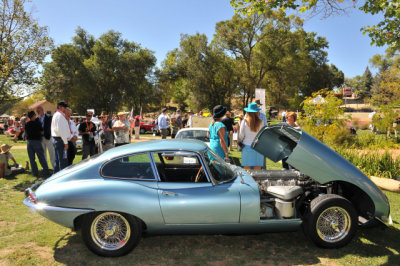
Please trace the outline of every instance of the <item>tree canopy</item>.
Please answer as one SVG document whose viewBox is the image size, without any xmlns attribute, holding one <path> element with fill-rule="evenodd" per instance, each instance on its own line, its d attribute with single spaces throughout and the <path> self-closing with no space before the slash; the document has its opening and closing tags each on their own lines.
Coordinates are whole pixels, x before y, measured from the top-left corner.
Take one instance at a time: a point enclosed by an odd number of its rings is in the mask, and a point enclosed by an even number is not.
<svg viewBox="0 0 400 266">
<path fill-rule="evenodd" d="M 255 12 L 265 12 L 269 10 L 278 9 L 284 10 L 287 9 L 293 9 L 302 12 L 310 11 L 314 13 L 323 13 L 325 17 L 335 14 L 343 13 L 345 11 L 350 8 L 355 8 L 360 1 L 356 0 L 304 0 L 300 1 L 286 0 L 230 0 L 231 5 L 239 12 L 243 14 L 251 14 Z M 383 20 L 376 25 L 368 25 L 362 28 L 363 34 L 368 34 L 371 39 L 371 44 L 375 44 L 379 46 L 388 45 L 397 49 L 400 49 L 400 4 L 398 1 L 382 0 L 365 0 L 359 9 L 372 15 L 379 14 L 383 15 Z"/>
<path fill-rule="evenodd" d="M 162 69 L 158 72 L 160 89 L 163 93 L 163 101 L 167 103 L 171 99 L 182 107 L 189 106 L 199 108 L 206 107 L 210 109 L 217 104 L 223 104 L 230 107 L 232 99 L 241 97 L 243 106 L 253 99 L 255 88 L 266 88 L 267 104 L 282 107 L 298 108 L 302 101 L 302 97 L 310 95 L 315 91 L 325 88 L 331 89 L 343 83 L 343 73 L 333 65 L 327 65 L 327 53 L 325 49 L 328 45 L 326 39 L 318 36 L 314 33 L 305 32 L 302 27 L 302 20 L 295 16 L 286 16 L 285 12 L 271 11 L 266 13 L 243 17 L 235 15 L 229 20 L 217 22 L 214 38 L 209 42 L 204 34 L 188 35 L 182 35 L 180 47 L 170 52 L 162 64 Z"/>
<path fill-rule="evenodd" d="M 156 60 L 151 50 L 141 48 L 139 44 L 122 39 L 121 34 L 112 30 L 96 39 L 81 28 L 78 28 L 72 44 L 63 44 L 52 51 L 52 62 L 44 64 L 44 70 L 42 81 L 44 93 L 47 99 L 54 101 L 65 99 L 79 112 L 83 112 L 88 108 L 94 108 L 100 111 L 114 112 L 121 109 L 125 105 L 128 109 L 133 106 L 137 111 L 141 105 L 150 102 L 154 92 L 154 85 L 148 80 L 152 73 Z"/>
<path fill-rule="evenodd" d="M 52 40 L 48 37 L 47 28 L 39 26 L 37 22 L 30 13 L 27 13 L 24 9 L 25 0 L 1 0 L 0 3 L 0 103 L 12 97 L 16 94 L 15 88 L 22 85 L 33 85 L 37 81 L 35 77 L 38 67 L 43 61 L 46 55 L 48 55 L 52 46 Z"/>
</svg>

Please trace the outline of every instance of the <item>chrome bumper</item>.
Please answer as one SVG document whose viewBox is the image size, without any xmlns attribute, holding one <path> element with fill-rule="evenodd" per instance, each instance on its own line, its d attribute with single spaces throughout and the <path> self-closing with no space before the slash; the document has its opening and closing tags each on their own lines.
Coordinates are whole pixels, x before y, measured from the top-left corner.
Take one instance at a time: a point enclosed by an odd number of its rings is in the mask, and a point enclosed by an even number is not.
<svg viewBox="0 0 400 266">
<path fill-rule="evenodd" d="M 80 216 L 94 211 L 93 209 L 83 209 L 71 208 L 51 206 L 41 202 L 36 202 L 29 197 L 28 197 L 22 202 L 29 207 L 32 212 L 37 212 L 44 217 L 56 223 L 74 230 L 75 226 L 74 222 L 76 218 Z"/>
</svg>

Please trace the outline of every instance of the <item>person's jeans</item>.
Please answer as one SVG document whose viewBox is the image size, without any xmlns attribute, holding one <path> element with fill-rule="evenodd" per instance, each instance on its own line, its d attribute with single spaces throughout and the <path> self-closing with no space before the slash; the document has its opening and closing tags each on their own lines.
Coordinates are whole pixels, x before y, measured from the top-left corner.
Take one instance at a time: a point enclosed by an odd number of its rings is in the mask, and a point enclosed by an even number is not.
<svg viewBox="0 0 400 266">
<path fill-rule="evenodd" d="M 90 142 L 84 141 L 83 140 L 82 151 L 82 160 L 86 159 L 90 154 L 90 158 L 91 157 L 96 154 L 96 146 L 94 141 L 88 141 Z"/>
<path fill-rule="evenodd" d="M 53 137 L 53 144 L 55 152 L 55 158 L 54 173 L 55 173 L 63 169 L 68 166 L 68 162 L 67 158 L 64 158 L 64 145 L 63 140 L 59 137 Z"/>
<path fill-rule="evenodd" d="M 68 147 L 67 154 L 68 166 L 73 164 L 73 161 L 77 152 L 77 150 L 75 145 L 76 144 L 70 141 L 68 141 Z"/>
<path fill-rule="evenodd" d="M 27 145 L 27 149 L 31 167 L 33 176 L 38 176 L 39 171 L 38 170 L 37 164 L 35 160 L 35 154 L 36 154 L 43 169 L 47 174 L 48 172 L 48 166 L 44 156 L 44 152 L 41 141 L 39 140 L 28 140 Z"/>
</svg>

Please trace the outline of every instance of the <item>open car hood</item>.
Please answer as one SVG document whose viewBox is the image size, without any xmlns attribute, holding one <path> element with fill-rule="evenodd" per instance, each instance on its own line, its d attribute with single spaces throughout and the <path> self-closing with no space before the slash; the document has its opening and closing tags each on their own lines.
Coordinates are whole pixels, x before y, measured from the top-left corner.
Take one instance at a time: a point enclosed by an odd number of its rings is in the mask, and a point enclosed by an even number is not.
<svg viewBox="0 0 400 266">
<path fill-rule="evenodd" d="M 276 125 L 263 127 L 258 133 L 252 144 L 252 148 L 275 162 L 287 158 L 286 162 L 304 174 L 305 174 L 321 184 L 324 184 L 333 181 L 344 181 L 355 185 L 363 190 L 373 199 L 375 203 L 388 200 L 376 185 L 357 168 L 347 160 L 324 144 L 307 133 L 298 128 L 294 128 L 284 122 Z"/>
</svg>

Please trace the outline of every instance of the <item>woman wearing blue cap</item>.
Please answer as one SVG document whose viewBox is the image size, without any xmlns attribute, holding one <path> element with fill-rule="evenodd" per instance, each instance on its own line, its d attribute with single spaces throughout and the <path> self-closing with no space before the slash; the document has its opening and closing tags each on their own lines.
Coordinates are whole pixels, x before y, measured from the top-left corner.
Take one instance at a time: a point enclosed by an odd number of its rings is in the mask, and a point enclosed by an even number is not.
<svg viewBox="0 0 400 266">
<path fill-rule="evenodd" d="M 210 123 L 209 130 L 210 148 L 219 156 L 224 159 L 228 159 L 228 152 L 227 147 L 228 137 L 228 133 L 225 126 L 221 121 L 227 110 L 226 108 L 221 105 L 218 105 L 213 108 L 213 119 L 214 121 Z"/>
<path fill-rule="evenodd" d="M 242 122 L 240 126 L 239 138 L 239 142 L 243 142 L 244 146 L 242 150 L 242 166 L 246 169 L 260 169 L 264 164 L 264 156 L 259 153 L 250 147 L 258 132 L 263 125 L 263 121 L 259 118 L 259 112 L 262 108 L 258 108 L 257 103 L 250 103 L 247 108 L 243 108 L 246 113 L 246 117 Z"/>
</svg>

